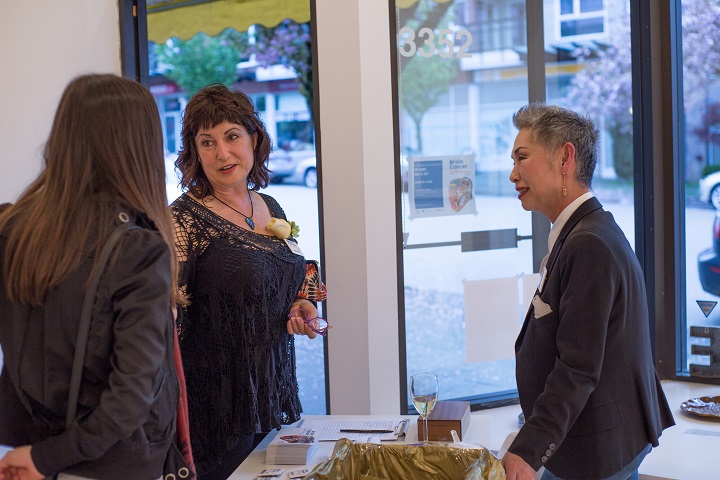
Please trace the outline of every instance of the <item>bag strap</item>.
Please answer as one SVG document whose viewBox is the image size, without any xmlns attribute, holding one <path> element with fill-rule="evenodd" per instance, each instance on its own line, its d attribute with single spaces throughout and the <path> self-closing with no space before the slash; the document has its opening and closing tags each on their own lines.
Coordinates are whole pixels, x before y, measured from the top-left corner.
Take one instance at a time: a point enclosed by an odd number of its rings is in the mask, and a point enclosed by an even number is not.
<svg viewBox="0 0 720 480">
<path fill-rule="evenodd" d="M 120 212 L 118 216 L 122 223 L 113 230 L 100 253 L 96 264 L 88 283 L 83 302 L 75 349 L 68 400 L 66 416 L 66 428 L 70 429 L 75 420 L 82 373 L 89 332 L 89 328 L 92 310 L 100 278 L 112 252 L 121 235 L 131 228 L 141 228 L 129 223 L 130 218 L 126 212 Z"/>
</svg>

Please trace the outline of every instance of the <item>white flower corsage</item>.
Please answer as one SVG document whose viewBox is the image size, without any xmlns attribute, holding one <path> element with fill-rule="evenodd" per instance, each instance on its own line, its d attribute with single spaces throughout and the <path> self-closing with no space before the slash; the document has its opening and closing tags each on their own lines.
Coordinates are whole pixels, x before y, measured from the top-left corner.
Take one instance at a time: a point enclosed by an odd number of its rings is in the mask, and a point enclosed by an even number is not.
<svg viewBox="0 0 720 480">
<path fill-rule="evenodd" d="M 266 228 L 274 233 L 277 238 L 284 239 L 299 237 L 299 226 L 293 221 L 289 222 L 283 219 L 271 217 L 266 226 Z"/>
</svg>

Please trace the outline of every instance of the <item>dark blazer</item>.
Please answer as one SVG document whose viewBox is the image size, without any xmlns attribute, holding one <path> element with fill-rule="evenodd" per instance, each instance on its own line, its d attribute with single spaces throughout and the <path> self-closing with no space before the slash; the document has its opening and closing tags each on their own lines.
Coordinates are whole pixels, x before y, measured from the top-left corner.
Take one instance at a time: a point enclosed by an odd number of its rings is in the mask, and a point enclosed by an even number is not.
<svg viewBox="0 0 720 480">
<path fill-rule="evenodd" d="M 509 449 L 536 470 L 544 466 L 554 474 L 566 479 L 602 479 L 616 473 L 628 464 L 649 444 L 656 446 L 663 429 L 675 424 L 653 365 L 645 284 L 639 263 L 628 241 L 610 213 L 603 210 L 599 201 L 593 197 L 582 204 L 571 216 L 564 226 L 548 259 L 546 278 L 528 311 L 515 345 L 517 386 L 521 405 L 526 421 Z"/>
</svg>

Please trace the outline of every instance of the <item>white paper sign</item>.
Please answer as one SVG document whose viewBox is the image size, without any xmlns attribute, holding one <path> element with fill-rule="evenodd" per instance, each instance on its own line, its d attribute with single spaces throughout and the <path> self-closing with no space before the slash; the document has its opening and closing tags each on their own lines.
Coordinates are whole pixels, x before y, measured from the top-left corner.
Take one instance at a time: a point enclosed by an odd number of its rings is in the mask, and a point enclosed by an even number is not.
<svg viewBox="0 0 720 480">
<path fill-rule="evenodd" d="M 496 279 L 464 281 L 464 290 L 466 341 L 466 362 L 471 363 L 514 359 L 514 345 L 522 323 L 535 291 L 539 278 L 539 274 L 532 274 Z"/>
<path fill-rule="evenodd" d="M 410 218 L 422 217 L 456 215 L 477 213 L 475 198 L 475 168 L 474 155 L 456 155 L 454 156 L 412 156 L 408 158 L 409 178 L 408 184 L 410 204 Z"/>
</svg>

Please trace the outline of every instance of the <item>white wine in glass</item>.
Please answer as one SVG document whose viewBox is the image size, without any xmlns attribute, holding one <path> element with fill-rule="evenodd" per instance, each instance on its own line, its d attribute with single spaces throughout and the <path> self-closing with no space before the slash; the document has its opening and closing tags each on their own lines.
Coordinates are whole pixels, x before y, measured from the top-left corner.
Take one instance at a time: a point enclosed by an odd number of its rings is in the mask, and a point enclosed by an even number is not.
<svg viewBox="0 0 720 480">
<path fill-rule="evenodd" d="M 428 444 L 428 422 L 427 418 L 436 404 L 438 396 L 438 381 L 437 376 L 430 374 L 416 374 L 411 377 L 410 386 L 410 390 L 412 401 L 416 409 L 424 421 L 424 431 L 423 444 Z"/>
<path fill-rule="evenodd" d="M 432 411 L 437 400 L 437 395 L 422 395 L 417 397 L 413 397 L 412 401 L 416 409 L 422 418 L 426 418 Z"/>
</svg>

